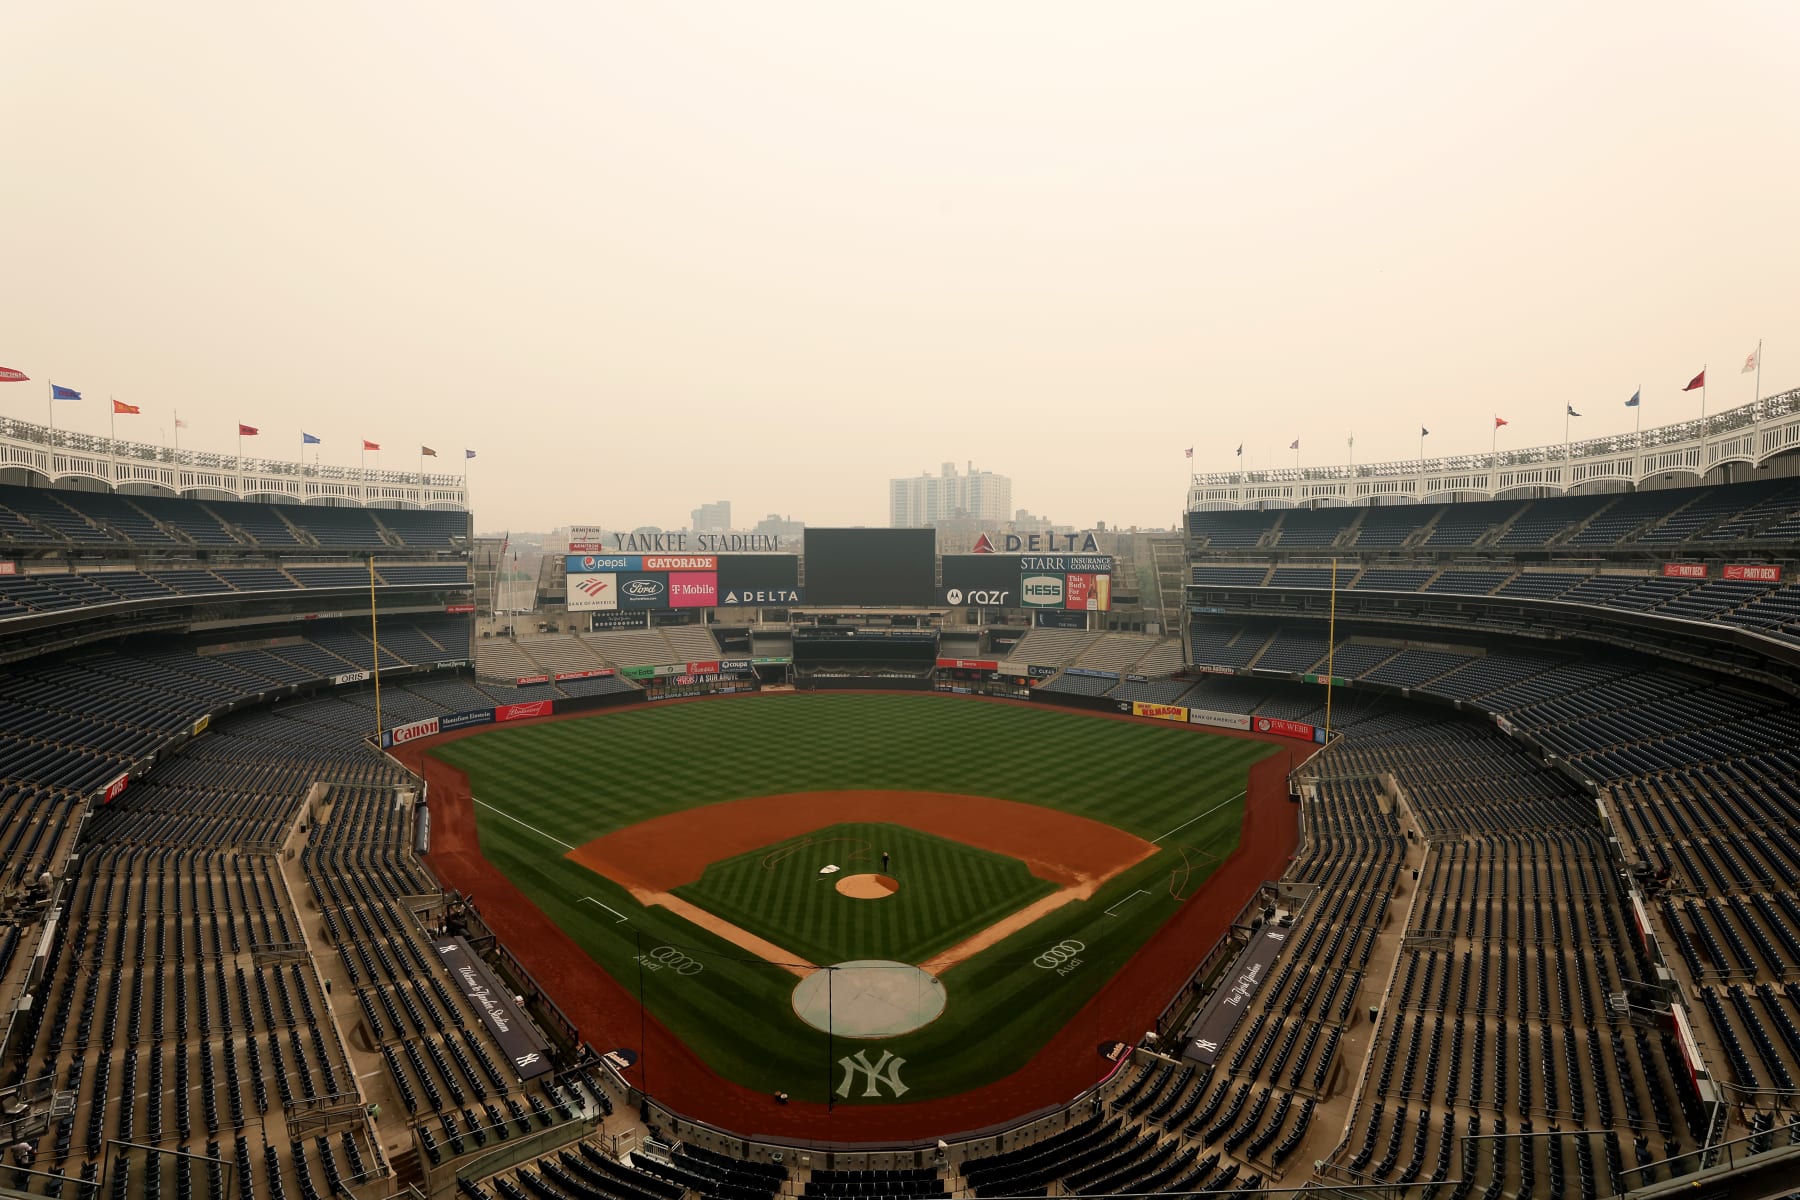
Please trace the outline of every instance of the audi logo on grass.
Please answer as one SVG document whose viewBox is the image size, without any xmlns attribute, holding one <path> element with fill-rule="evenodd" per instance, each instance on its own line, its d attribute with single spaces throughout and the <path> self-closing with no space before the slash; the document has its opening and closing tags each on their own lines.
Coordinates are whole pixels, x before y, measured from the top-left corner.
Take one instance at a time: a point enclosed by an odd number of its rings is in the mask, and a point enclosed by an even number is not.
<svg viewBox="0 0 1800 1200">
<path fill-rule="evenodd" d="M 1041 969 L 1052 970 L 1070 962 L 1086 949 L 1084 942 L 1073 939 L 1069 939 L 1061 942 L 1035 957 L 1032 962 Z"/>
</svg>

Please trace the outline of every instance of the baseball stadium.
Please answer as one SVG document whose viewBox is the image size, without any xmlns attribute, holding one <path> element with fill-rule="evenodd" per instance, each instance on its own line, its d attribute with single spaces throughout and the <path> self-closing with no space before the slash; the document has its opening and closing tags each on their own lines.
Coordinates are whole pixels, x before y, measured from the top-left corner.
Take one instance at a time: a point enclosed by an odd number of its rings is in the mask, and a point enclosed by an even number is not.
<svg viewBox="0 0 1800 1200">
<path fill-rule="evenodd" d="M 462 477 L 232 458 L 0 421 L 0 851 L 4 867 L 4 1195 L 616 1200 L 1283 1193 L 1452 1197 L 1778 1195 L 1800 1175 L 1800 584 L 1800 390 L 1693 421 L 1494 455 L 1191 474 L 1177 532 L 1086 531 L 1034 541 L 994 528 L 961 553 L 927 528 L 822 528 L 744 548 L 576 524 L 507 600 L 508 538 L 482 536 Z"/>
</svg>

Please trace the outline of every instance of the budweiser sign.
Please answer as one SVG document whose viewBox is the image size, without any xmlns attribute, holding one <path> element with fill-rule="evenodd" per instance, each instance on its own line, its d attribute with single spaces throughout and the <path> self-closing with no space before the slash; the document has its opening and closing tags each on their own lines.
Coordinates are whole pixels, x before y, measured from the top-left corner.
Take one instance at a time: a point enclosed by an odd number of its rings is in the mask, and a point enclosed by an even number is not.
<svg viewBox="0 0 1800 1200">
<path fill-rule="evenodd" d="M 1722 570 L 1722 578 L 1728 580 L 1774 583 L 1781 581 L 1782 568 L 1776 565 L 1756 564 L 1725 565 Z"/>
<path fill-rule="evenodd" d="M 1662 576 L 1668 578 L 1703 579 L 1707 577 L 1708 569 L 1706 563 L 1665 563 L 1662 567 Z"/>
</svg>

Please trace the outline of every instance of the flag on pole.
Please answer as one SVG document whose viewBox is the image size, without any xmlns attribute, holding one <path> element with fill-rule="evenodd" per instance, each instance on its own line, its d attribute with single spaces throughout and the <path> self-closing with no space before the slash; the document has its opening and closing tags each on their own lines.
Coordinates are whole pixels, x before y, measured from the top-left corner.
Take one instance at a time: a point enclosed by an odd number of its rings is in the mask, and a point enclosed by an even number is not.
<svg viewBox="0 0 1800 1200">
<path fill-rule="evenodd" d="M 1300 440 L 1297 438 L 1290 444 L 1289 449 L 1294 450 L 1298 450 L 1300 447 Z"/>
<path fill-rule="evenodd" d="M 81 392 L 75 389 L 56 385 L 51 383 L 51 400 L 79 400 L 83 398 Z"/>
<path fill-rule="evenodd" d="M 0 382 L 12 382 L 29 381 L 29 376 L 13 368 L 0 367 Z"/>
<path fill-rule="evenodd" d="M 420 453 L 422 457 L 437 457 L 437 452 L 433 449 L 427 446 L 422 445 L 420 449 Z"/>
<path fill-rule="evenodd" d="M 1422 437 L 1428 436 L 1430 432 L 1428 428 L 1421 426 L 1420 435 Z"/>
<path fill-rule="evenodd" d="M 362 442 L 362 447 L 365 452 L 371 450 L 378 451 L 381 449 L 379 443 L 374 442 L 364 439 Z"/>
<path fill-rule="evenodd" d="M 1191 446 L 1186 449 L 1185 456 L 1188 459 L 1193 459 L 1194 450 Z"/>
<path fill-rule="evenodd" d="M 1509 422 L 1507 420 L 1496 415 L 1494 419 L 1496 429 L 1506 426 Z"/>
<path fill-rule="evenodd" d="M 321 438 L 302 431 L 302 445 L 315 444 L 321 444 Z"/>
<path fill-rule="evenodd" d="M 1634 391 L 1633 395 L 1625 402 L 1625 407 L 1639 407 L 1641 402 L 1641 388 L 1638 391 Z"/>
<path fill-rule="evenodd" d="M 1244 455 L 1244 446 L 1240 443 L 1236 450 L 1236 456 L 1240 458 Z"/>
<path fill-rule="evenodd" d="M 465 449 L 464 456 L 466 460 L 475 458 L 477 456 L 475 451 L 469 449 Z"/>
<path fill-rule="evenodd" d="M 1581 417 L 1580 413 L 1573 409 L 1572 404 L 1566 406 L 1566 415 L 1570 417 Z"/>
<path fill-rule="evenodd" d="M 258 436 L 259 430 L 255 427 L 240 423 L 238 426 L 238 437 L 251 436 Z"/>
<path fill-rule="evenodd" d="M 1705 371 L 1704 370 L 1695 376 L 1682 390 L 1685 392 L 1703 388 L 1705 385 Z"/>
<path fill-rule="evenodd" d="M 125 403 L 112 399 L 112 411 L 115 415 L 124 414 L 140 414 L 140 409 L 138 406 Z"/>
<path fill-rule="evenodd" d="M 187 424 L 188 423 L 178 417 L 174 419 L 174 427 L 178 429 L 188 428 Z"/>
<path fill-rule="evenodd" d="M 1755 372 L 1757 368 L 1760 349 L 1751 352 L 1747 357 L 1740 373 L 1751 373 Z"/>
</svg>

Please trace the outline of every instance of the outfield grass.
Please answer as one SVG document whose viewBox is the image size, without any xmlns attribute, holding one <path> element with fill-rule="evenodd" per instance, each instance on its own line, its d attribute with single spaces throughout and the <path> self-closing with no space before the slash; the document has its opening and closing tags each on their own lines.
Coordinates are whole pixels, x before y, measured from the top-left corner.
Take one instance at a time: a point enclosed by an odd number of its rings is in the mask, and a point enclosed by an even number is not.
<svg viewBox="0 0 1800 1200">
<path fill-rule="evenodd" d="M 1034 876 L 1020 860 L 899 826 L 875 823 L 843 823 L 710 865 L 700 880 L 673 890 L 678 895 L 818 965 L 861 959 L 883 959 L 918 964 L 1056 889 L 1054 884 Z M 850 873 L 880 873 L 883 849 L 892 855 L 888 872 L 901 886 L 884 900 L 857 899 L 838 893 L 834 881 Z M 820 875 L 820 867 L 837 864 L 843 869 L 836 875 Z"/>
<path fill-rule="evenodd" d="M 635 990 L 642 948 L 645 1005 L 729 1078 L 748 1086 L 823 1101 L 827 1038 L 794 1017 L 790 999 L 795 978 L 659 907 L 642 908 L 624 888 L 562 857 L 566 849 L 662 813 L 744 797 L 818 790 L 905 789 L 985 795 L 1043 805 L 1109 823 L 1162 846 L 1162 852 L 1107 882 L 1090 900 L 1071 903 L 943 975 L 950 1002 L 943 1016 L 924 1030 L 866 1045 L 873 1059 L 883 1049 L 906 1058 L 907 1101 L 957 1093 L 1014 1071 L 1108 979 L 1177 907 L 1168 884 L 1184 855 L 1217 862 L 1237 844 L 1248 767 L 1277 748 L 1174 726 L 1112 721 L 1064 710 L 999 705 L 949 696 L 900 694 L 790 694 L 618 710 L 588 719 L 496 730 L 446 744 L 434 753 L 469 774 L 484 855 L 616 978 Z M 1084 943 L 1078 964 L 1048 971 L 1035 958 L 1065 939 Z M 705 966 L 687 976 L 656 968 L 655 950 L 671 945 Z M 635 1030 L 615 1030 L 613 1040 L 635 1045 Z M 1186 882 L 1189 895 L 1207 873 L 1202 867 Z M 628 916 L 621 924 L 600 903 Z"/>
</svg>

